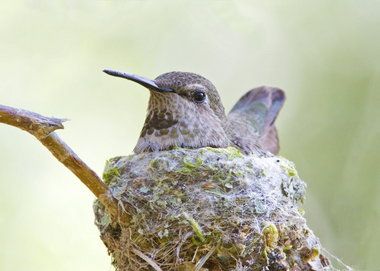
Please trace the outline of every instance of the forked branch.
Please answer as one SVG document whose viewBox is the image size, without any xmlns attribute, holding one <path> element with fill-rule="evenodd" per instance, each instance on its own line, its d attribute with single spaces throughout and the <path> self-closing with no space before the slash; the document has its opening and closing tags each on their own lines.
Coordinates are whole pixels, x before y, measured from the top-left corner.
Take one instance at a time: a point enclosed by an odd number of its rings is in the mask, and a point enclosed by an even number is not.
<svg viewBox="0 0 380 271">
<path fill-rule="evenodd" d="M 25 110 L 0 105 L 0 123 L 8 124 L 26 131 L 36 137 L 55 157 L 79 178 L 81 182 L 87 186 L 91 191 L 106 207 L 109 213 L 114 216 L 118 213 L 118 206 L 116 201 L 107 196 L 107 187 L 97 174 L 82 161 L 66 143 L 61 140 L 59 136 L 55 132 L 55 130 L 64 128 L 63 123 L 66 119 L 52 118 L 46 117 L 36 113 Z"/>
</svg>

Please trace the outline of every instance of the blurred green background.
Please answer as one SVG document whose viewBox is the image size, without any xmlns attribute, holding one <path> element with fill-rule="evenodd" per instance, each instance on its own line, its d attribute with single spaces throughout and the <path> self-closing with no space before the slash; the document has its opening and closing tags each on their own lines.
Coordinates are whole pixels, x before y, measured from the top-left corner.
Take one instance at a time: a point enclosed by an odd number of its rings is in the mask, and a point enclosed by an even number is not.
<svg viewBox="0 0 380 271">
<path fill-rule="evenodd" d="M 2 0 L 0 6 L 0 103 L 71 119 L 59 134 L 99 175 L 107 158 L 131 153 L 143 123 L 149 93 L 136 84 L 107 76 L 101 72 L 102 68 L 111 67 L 151 77 L 173 70 L 192 71 L 208 77 L 218 88 L 227 109 L 250 88 L 265 84 L 283 88 L 287 94 L 287 102 L 278 119 L 282 148 L 281 155 L 296 162 L 299 173 L 308 182 L 308 197 L 304 206 L 309 223 L 327 249 L 358 270 L 379 270 L 378 247 L 380 240 L 380 173 L 379 169 L 380 133 L 380 1 L 328 1 L 132 1 L 122 0 L 20 1 Z M 32 137 L 12 127 L 0 125 L 0 270 L 57 270 L 111 270 L 110 260 L 94 226 L 92 208 L 93 197 L 81 183 Z"/>
</svg>

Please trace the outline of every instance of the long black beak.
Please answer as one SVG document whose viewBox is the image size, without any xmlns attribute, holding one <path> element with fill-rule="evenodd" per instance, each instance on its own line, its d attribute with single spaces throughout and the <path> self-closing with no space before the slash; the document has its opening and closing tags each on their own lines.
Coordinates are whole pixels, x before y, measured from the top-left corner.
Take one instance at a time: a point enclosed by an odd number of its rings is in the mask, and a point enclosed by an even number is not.
<svg viewBox="0 0 380 271">
<path fill-rule="evenodd" d="M 136 75 L 118 71 L 113 70 L 109 69 L 104 69 L 103 72 L 112 76 L 124 78 L 135 82 L 149 89 L 160 92 L 173 92 L 175 91 L 169 88 L 164 88 L 160 87 L 152 80 Z"/>
</svg>

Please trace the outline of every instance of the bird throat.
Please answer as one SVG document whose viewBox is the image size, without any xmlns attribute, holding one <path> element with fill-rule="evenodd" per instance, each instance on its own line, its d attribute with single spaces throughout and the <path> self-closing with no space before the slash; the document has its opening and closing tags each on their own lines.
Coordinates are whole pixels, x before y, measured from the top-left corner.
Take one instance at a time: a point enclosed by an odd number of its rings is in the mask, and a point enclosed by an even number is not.
<svg viewBox="0 0 380 271">
<path fill-rule="evenodd" d="M 153 151 L 168 150 L 176 147 L 191 148 L 196 148 L 209 146 L 212 147 L 226 147 L 231 144 L 222 126 L 222 121 L 207 107 L 198 106 L 190 102 L 174 93 L 152 93 L 149 102 L 148 110 L 144 125 L 141 132 L 140 137 L 134 151 L 136 153 Z"/>
</svg>

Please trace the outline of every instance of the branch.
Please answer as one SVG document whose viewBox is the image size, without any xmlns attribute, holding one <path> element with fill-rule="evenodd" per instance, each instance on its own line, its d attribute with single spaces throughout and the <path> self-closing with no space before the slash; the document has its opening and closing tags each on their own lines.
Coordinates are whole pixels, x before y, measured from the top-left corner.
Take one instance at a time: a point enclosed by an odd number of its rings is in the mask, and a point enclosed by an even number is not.
<svg viewBox="0 0 380 271">
<path fill-rule="evenodd" d="M 79 178 L 81 182 L 87 186 L 91 191 L 106 207 L 109 213 L 114 216 L 118 214 L 118 206 L 116 201 L 107 196 L 108 188 L 96 173 L 85 164 L 66 143 L 62 141 L 54 131 L 58 129 L 64 129 L 63 123 L 65 119 L 52 118 L 46 117 L 30 111 L 0 105 L 0 123 L 4 123 L 24 130 L 36 137 L 55 157 Z"/>
</svg>

